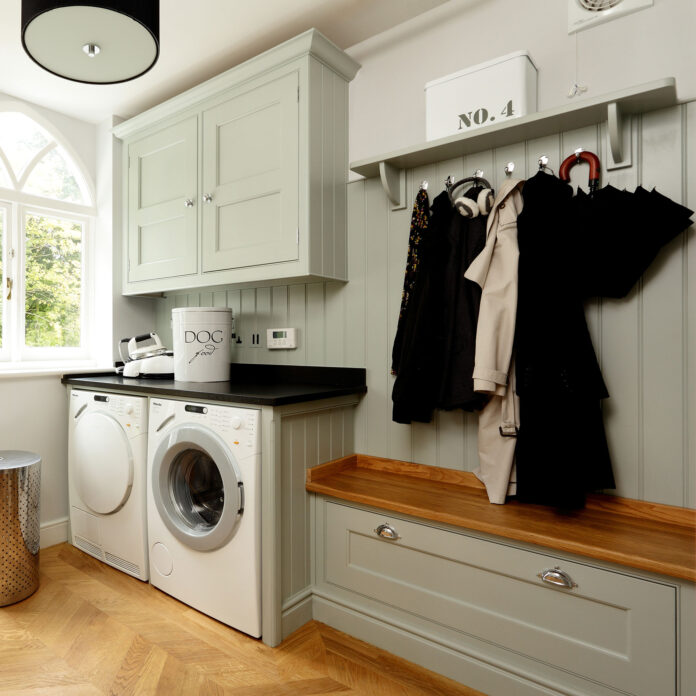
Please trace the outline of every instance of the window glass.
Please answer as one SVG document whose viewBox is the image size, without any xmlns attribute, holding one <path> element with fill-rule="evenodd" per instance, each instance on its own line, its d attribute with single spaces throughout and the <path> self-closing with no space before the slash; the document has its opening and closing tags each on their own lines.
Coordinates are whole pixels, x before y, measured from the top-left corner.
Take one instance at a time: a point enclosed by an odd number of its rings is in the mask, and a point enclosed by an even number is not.
<svg viewBox="0 0 696 696">
<path fill-rule="evenodd" d="M 5 167 L 4 163 L 0 159 L 0 187 L 12 188 L 11 180 L 9 176 Z"/>
<path fill-rule="evenodd" d="M 83 225 L 76 221 L 28 213 L 25 218 L 25 345 L 32 347 L 79 347 L 81 343 L 81 309 Z"/>
<path fill-rule="evenodd" d="M 23 190 L 30 193 L 63 201 L 78 203 L 86 203 L 80 186 L 67 157 L 60 146 L 50 150 L 34 167 L 28 177 Z"/>
<path fill-rule="evenodd" d="M 0 113 L 0 147 L 4 152 L 17 179 L 19 179 L 26 166 L 36 154 L 50 142 L 46 134 L 33 120 L 21 113 L 15 112 Z"/>
</svg>

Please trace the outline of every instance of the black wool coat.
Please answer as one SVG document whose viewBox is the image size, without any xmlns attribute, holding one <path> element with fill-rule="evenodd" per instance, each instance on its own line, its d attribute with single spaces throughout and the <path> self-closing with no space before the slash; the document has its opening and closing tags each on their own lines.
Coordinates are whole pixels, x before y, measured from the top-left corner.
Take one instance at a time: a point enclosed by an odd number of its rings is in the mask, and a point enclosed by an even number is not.
<svg viewBox="0 0 696 696">
<path fill-rule="evenodd" d="M 633 194 L 607 186 L 590 197 L 581 191 L 574 197 L 571 186 L 541 171 L 523 185 L 524 208 L 518 219 L 519 263 L 519 291 L 515 339 L 517 391 L 520 398 L 520 427 L 516 452 L 518 500 L 570 508 L 582 507 L 587 491 L 615 487 L 599 402 L 609 396 L 591 341 L 584 313 L 583 301 L 592 296 L 625 297 L 663 245 L 689 226 L 692 212 L 654 191 L 648 192 L 639 187 Z"/>
</svg>

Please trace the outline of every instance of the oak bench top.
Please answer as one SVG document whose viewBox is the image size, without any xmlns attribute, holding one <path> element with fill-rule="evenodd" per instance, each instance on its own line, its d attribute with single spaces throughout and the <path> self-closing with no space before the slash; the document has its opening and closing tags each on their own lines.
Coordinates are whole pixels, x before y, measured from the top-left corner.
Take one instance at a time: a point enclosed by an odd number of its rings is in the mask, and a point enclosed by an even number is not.
<svg viewBox="0 0 696 696">
<path fill-rule="evenodd" d="M 525 504 L 512 500 L 504 505 L 490 505 L 483 486 L 472 473 L 355 454 L 307 470 L 306 487 L 308 491 L 485 533 L 691 581 L 696 581 L 696 510 L 599 494 L 589 495 L 583 510 L 561 511 L 546 506 Z"/>
</svg>

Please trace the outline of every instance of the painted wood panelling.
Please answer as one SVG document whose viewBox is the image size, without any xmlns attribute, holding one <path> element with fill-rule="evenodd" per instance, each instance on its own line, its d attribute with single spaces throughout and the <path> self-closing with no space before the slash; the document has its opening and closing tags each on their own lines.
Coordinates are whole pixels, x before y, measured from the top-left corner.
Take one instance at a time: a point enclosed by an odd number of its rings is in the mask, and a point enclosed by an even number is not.
<svg viewBox="0 0 696 696">
<path fill-rule="evenodd" d="M 401 425 L 391 422 L 391 347 L 396 326 L 409 232 L 410 209 L 393 211 L 377 178 L 352 182 L 348 187 L 348 242 L 349 284 L 330 282 L 214 293 L 213 302 L 233 307 L 242 343 L 235 346 L 235 361 L 353 366 L 367 368 L 368 393 L 356 410 L 355 435 L 357 452 L 469 471 L 477 467 L 476 416 L 458 411 L 437 413 L 432 424 Z M 588 325 L 611 397 L 603 405 L 619 496 L 696 508 L 696 241 L 693 227 L 665 248 L 626 299 L 596 299 L 587 303 Z M 632 167 L 602 172 L 602 182 L 631 190 L 638 184 L 653 188 L 696 209 L 696 102 L 631 118 Z M 515 175 L 523 178 L 536 172 L 538 156 L 546 153 L 555 172 L 564 156 L 580 146 L 595 152 L 606 162 L 608 146 L 605 123 L 407 171 L 407 200 L 412 201 L 422 180 L 428 179 L 431 200 L 439 193 L 448 174 L 458 177 L 480 168 L 495 187 L 504 177 L 504 164 L 515 161 Z M 172 307 L 201 305 L 210 301 L 210 292 L 165 297 L 159 306 L 158 331 L 171 343 L 169 324 Z M 265 328 L 284 326 L 298 327 L 298 349 L 291 351 L 268 351 L 265 347 Z M 572 169 L 572 183 L 586 184 L 586 167 Z M 251 345 L 253 332 L 261 333 L 261 346 Z"/>
<path fill-rule="evenodd" d="M 296 595 L 311 584 L 310 553 L 310 498 L 305 492 L 306 469 L 348 454 L 354 450 L 354 406 L 303 413 L 282 418 L 281 431 L 281 508 L 282 530 L 281 534 L 282 560 L 281 590 L 283 602 Z"/>
</svg>

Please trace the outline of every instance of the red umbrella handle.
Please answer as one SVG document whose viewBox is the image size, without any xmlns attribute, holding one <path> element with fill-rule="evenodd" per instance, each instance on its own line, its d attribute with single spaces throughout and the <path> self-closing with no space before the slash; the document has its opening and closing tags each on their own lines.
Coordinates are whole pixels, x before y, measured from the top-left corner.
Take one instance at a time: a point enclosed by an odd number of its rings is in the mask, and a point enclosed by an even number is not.
<svg viewBox="0 0 696 696">
<path fill-rule="evenodd" d="M 598 187 L 600 175 L 600 161 L 597 155 L 588 151 L 582 151 L 567 157 L 560 166 L 559 171 L 559 178 L 567 183 L 570 179 L 570 169 L 575 165 L 583 161 L 587 162 L 590 168 L 589 175 L 589 185 L 590 191 L 594 191 Z"/>
</svg>

